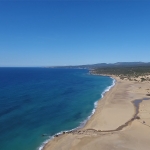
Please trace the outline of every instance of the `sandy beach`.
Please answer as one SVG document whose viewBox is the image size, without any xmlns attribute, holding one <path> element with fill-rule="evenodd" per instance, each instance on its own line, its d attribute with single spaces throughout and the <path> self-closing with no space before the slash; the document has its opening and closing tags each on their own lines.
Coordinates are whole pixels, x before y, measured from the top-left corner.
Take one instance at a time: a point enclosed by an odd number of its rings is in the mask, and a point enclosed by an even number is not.
<svg viewBox="0 0 150 150">
<path fill-rule="evenodd" d="M 43 149 L 46 150 L 150 150 L 150 96 L 146 95 L 150 93 L 150 82 L 148 81 L 143 82 L 122 80 L 117 77 L 113 76 L 116 80 L 116 83 L 114 87 L 110 89 L 98 103 L 96 111 L 94 114 L 83 128 L 69 133 L 65 133 L 55 138 L 47 143 Z M 135 100 L 139 100 L 137 104 Z"/>
</svg>

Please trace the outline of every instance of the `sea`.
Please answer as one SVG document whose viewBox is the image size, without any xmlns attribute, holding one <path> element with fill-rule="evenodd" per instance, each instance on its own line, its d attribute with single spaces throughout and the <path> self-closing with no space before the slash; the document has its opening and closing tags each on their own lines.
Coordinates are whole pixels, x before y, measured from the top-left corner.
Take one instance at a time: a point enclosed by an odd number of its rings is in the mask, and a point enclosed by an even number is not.
<svg viewBox="0 0 150 150">
<path fill-rule="evenodd" d="M 94 113 L 97 105 L 97 101 L 101 99 L 104 93 L 110 89 L 114 85 L 114 81 L 111 77 L 103 76 L 90 75 L 89 70 L 83 69 L 67 69 L 45 68 L 0 68 L 0 150 L 42 150 L 43 146 L 50 140 L 52 139 L 55 134 L 61 134 L 62 131 L 67 131 L 82 127 L 84 126 L 87 121 Z"/>
</svg>

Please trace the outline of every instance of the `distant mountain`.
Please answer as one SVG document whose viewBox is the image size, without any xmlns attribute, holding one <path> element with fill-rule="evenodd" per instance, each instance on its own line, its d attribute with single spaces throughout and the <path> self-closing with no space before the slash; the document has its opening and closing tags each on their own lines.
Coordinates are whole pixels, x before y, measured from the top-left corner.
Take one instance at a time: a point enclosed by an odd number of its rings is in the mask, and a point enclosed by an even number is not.
<svg viewBox="0 0 150 150">
<path fill-rule="evenodd" d="M 142 62 L 116 62 L 118 63 L 114 63 L 114 65 L 126 65 L 124 66 L 128 65 L 126 66 L 137 65 L 143 65 L 148 63 Z"/>
<path fill-rule="evenodd" d="M 117 66 L 122 67 L 129 67 L 127 66 L 131 67 L 134 66 L 132 67 L 137 66 L 150 66 L 150 62 L 145 63 L 147 62 L 118 62 L 116 63 L 105 63 L 91 64 L 84 65 L 70 66 L 59 66 L 47 67 L 50 68 L 65 68 L 80 69 L 93 69 L 97 68 L 110 67 L 119 67 Z"/>
</svg>

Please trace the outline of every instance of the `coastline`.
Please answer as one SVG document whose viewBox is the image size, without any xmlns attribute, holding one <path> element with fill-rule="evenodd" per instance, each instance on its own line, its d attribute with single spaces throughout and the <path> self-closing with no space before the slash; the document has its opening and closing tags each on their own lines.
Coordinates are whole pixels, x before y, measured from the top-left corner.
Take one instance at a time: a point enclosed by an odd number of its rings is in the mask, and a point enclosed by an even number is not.
<svg viewBox="0 0 150 150">
<path fill-rule="evenodd" d="M 45 150 L 45 146 L 50 142 L 56 137 L 63 135 L 65 133 L 71 133 L 73 131 L 77 131 L 83 129 L 84 129 L 84 128 L 88 122 L 95 113 L 97 108 L 97 106 L 100 100 L 102 100 L 106 93 L 110 91 L 109 90 L 115 86 L 116 79 L 110 76 L 106 75 L 98 75 L 99 76 L 103 76 L 110 77 L 112 80 L 112 85 L 109 86 L 105 88 L 101 95 L 101 99 L 100 97 L 97 101 L 94 102 L 94 107 L 90 115 L 82 122 L 81 123 L 80 125 L 75 128 L 71 129 L 72 130 L 61 131 L 52 136 L 50 136 L 47 140 L 42 143 L 40 147 L 38 147 L 38 150 Z M 96 75 L 98 74 L 95 74 L 88 72 L 92 75 Z"/>
<path fill-rule="evenodd" d="M 116 135 L 122 137 L 122 134 L 127 134 L 131 127 L 134 123 L 142 123 L 143 121 L 140 116 L 138 120 L 136 117 L 132 119 L 136 112 L 136 109 L 134 105 L 133 106 L 133 101 L 137 99 L 141 99 L 142 100 L 140 104 L 140 106 L 144 103 L 148 102 L 150 105 L 150 101 L 145 101 L 143 102 L 143 98 L 145 98 L 146 94 L 137 87 L 144 83 L 140 83 L 120 80 L 118 77 L 113 76 L 111 77 L 115 79 L 116 83 L 109 91 L 110 92 L 103 93 L 104 96 L 98 102 L 95 113 L 92 116 L 87 122 L 84 127 L 79 130 L 75 130 L 74 132 L 65 132 L 61 135 L 59 137 L 57 136 L 46 144 L 43 149 L 44 150 L 57 150 L 61 148 L 59 147 L 63 147 L 64 150 L 71 149 L 77 150 L 78 149 L 91 149 L 96 150 L 96 147 L 105 149 L 107 150 L 108 144 L 105 140 L 109 141 L 111 139 L 110 143 L 109 144 L 110 146 L 114 146 L 116 145 L 115 138 L 116 140 Z M 149 121 L 146 121 L 148 126 L 150 125 L 150 119 L 149 117 Z M 123 143 L 127 142 L 121 138 L 119 138 Z M 124 127 L 118 130 L 117 129 L 121 126 L 123 126 Z M 147 86 L 146 88 L 149 86 L 148 83 L 143 86 Z M 137 116 L 138 114 L 138 117 L 140 112 L 138 108 L 138 111 Z M 149 145 L 146 146 L 145 149 L 148 149 Z M 137 131 L 135 131 L 135 136 L 137 133 Z M 126 136 L 129 138 L 129 135 Z M 122 125 L 126 124 L 126 126 Z M 95 148 L 95 144 L 97 145 Z M 88 144 L 89 148 L 87 146 Z M 88 143 L 90 142 L 91 144 Z M 145 141 L 144 144 L 145 146 Z"/>
</svg>

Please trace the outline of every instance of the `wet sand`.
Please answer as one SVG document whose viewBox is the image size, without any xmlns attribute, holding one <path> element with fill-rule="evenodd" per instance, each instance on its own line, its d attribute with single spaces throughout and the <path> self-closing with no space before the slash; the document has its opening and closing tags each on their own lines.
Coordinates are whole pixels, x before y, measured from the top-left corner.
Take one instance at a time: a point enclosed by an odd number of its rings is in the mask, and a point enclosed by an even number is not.
<svg viewBox="0 0 150 150">
<path fill-rule="evenodd" d="M 150 96 L 146 96 L 150 91 L 150 82 L 147 81 L 145 82 L 125 81 L 115 77 L 116 81 L 116 85 L 108 92 L 105 95 L 99 102 L 95 113 L 87 123 L 84 128 L 72 132 L 66 133 L 56 137 L 45 145 L 44 150 L 96 150 L 100 149 L 105 150 L 146 150 L 150 150 Z"/>
</svg>

